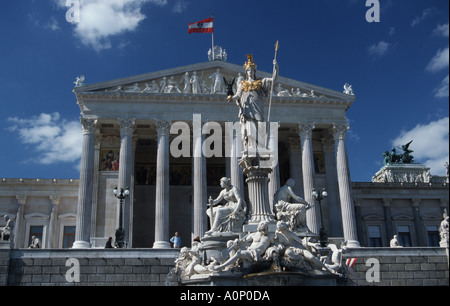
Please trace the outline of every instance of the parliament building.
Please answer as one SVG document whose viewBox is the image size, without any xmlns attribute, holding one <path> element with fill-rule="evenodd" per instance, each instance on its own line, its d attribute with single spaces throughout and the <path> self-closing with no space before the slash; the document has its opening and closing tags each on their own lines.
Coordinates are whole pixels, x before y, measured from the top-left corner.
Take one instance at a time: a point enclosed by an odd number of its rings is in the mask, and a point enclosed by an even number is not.
<svg viewBox="0 0 450 306">
<path fill-rule="evenodd" d="M 103 248 L 109 236 L 114 239 L 119 226 L 123 226 L 126 249 L 170 249 L 170 239 L 176 231 L 181 234 L 183 246 L 189 246 L 193 238 L 203 235 L 211 227 L 206 212 L 209 197 L 216 198 L 220 191 L 220 179 L 225 176 L 246 195 L 245 178 L 239 165 L 241 145 L 237 104 L 227 102 L 227 87 L 224 80 L 235 80 L 234 91 L 244 73 L 242 65 L 227 63 L 225 51 L 218 47 L 207 62 L 87 85 L 79 78 L 73 92 L 80 110 L 83 139 L 80 177 L 71 179 L 0 178 L 0 214 L 9 216 L 14 223 L 13 249 L 29 248 L 31 237 L 39 237 L 42 249 L 88 249 Z M 357 98 L 347 84 L 345 92 L 337 91 L 279 76 L 274 88 L 269 121 L 277 127 L 268 139 L 268 146 L 276 156 L 268 187 L 270 206 L 277 190 L 291 178 L 295 180 L 294 192 L 311 204 L 316 204 L 312 191 L 326 189 L 328 197 L 309 211 L 308 228 L 317 234 L 322 224 L 331 240 L 349 241 L 351 247 L 389 247 L 390 240 L 397 235 L 403 247 L 439 247 L 439 227 L 449 206 L 448 177 L 433 177 L 424 165 L 387 165 L 369 182 L 352 182 L 349 173 L 346 138 L 349 127 L 346 113 Z M 118 192 L 129 188 L 129 195 L 120 200 L 113 191 L 117 188 Z M 271 77 L 271 73 L 257 71 L 258 78 Z"/>
</svg>

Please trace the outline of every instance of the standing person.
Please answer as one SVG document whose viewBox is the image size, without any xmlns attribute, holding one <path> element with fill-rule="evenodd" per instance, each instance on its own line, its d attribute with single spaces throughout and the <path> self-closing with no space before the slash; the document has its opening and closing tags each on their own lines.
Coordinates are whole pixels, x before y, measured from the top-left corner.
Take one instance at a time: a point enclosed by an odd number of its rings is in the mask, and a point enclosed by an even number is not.
<svg viewBox="0 0 450 306">
<path fill-rule="evenodd" d="M 181 248 L 181 237 L 180 237 L 178 232 L 175 232 L 175 236 L 173 236 L 170 240 L 170 242 L 174 244 L 173 247 L 174 248 Z"/>
</svg>

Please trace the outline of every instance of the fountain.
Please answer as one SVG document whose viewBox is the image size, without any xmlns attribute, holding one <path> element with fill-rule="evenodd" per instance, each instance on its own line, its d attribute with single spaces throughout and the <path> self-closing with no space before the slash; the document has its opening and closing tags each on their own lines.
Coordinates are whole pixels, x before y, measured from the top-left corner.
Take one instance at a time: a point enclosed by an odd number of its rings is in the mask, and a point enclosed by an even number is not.
<svg viewBox="0 0 450 306">
<path fill-rule="evenodd" d="M 211 229 L 200 240 L 193 243 L 192 248 L 182 248 L 172 274 L 178 278 L 178 283 L 183 286 L 299 286 L 330 286 L 346 279 L 346 266 L 343 262 L 342 255 L 346 248 L 345 242 L 340 246 L 319 242 L 319 236 L 308 229 L 306 222 L 306 212 L 314 206 L 292 192 L 295 181 L 291 178 L 274 196 L 274 211 L 270 210 L 268 190 L 269 175 L 273 170 L 276 156 L 267 145 L 267 135 L 261 132 L 261 126 L 265 126 L 263 110 L 263 98 L 268 92 L 272 92 L 272 86 L 278 75 L 278 64 L 274 60 L 274 73 L 272 78 L 256 79 L 256 66 L 251 55 L 247 55 L 248 62 L 244 65 L 247 79 L 241 83 L 236 94 L 229 93 L 228 101 L 235 101 L 238 106 L 241 126 L 242 157 L 239 163 L 246 178 L 249 194 L 249 204 L 245 201 L 242 191 L 232 185 L 230 178 L 222 178 L 220 182 L 222 190 L 216 199 L 209 198 L 207 213 L 211 221 Z"/>
</svg>

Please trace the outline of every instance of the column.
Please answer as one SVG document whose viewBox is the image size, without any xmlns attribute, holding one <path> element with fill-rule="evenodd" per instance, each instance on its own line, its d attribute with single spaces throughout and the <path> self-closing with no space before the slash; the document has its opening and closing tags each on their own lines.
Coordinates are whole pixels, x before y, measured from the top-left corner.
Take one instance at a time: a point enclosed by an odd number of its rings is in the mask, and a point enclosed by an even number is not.
<svg viewBox="0 0 450 306">
<path fill-rule="evenodd" d="M 169 160 L 170 156 L 169 143 L 169 134 L 171 122 L 163 120 L 156 120 L 157 135 L 158 139 L 157 150 L 157 174 L 156 179 L 155 224 L 155 240 L 153 248 L 158 249 L 170 248 L 169 237 Z"/>
<path fill-rule="evenodd" d="M 280 125 L 279 123 L 274 123 L 270 123 L 269 145 L 269 149 L 273 154 L 272 173 L 269 174 L 269 179 L 270 179 L 268 188 L 269 202 L 271 211 L 273 212 L 274 204 L 274 196 L 276 192 L 280 189 L 280 177 L 279 168 L 278 147 L 279 143 L 278 142 L 278 129 Z M 272 124 L 276 125 L 272 129 Z"/>
<path fill-rule="evenodd" d="M 57 213 L 58 207 L 60 203 L 61 197 L 59 196 L 50 196 L 51 206 L 51 210 L 49 224 L 48 236 L 46 240 L 46 247 L 47 249 L 58 248 L 56 247 L 57 233 L 56 234 L 57 227 Z"/>
<path fill-rule="evenodd" d="M 307 225 L 310 231 L 318 235 L 320 231 L 320 208 L 315 204 L 315 200 L 313 196 L 314 182 L 314 162 L 313 158 L 312 137 L 312 132 L 315 127 L 314 123 L 299 124 L 299 134 L 301 142 L 302 156 L 303 181 L 304 193 L 304 198 L 309 204 L 313 206 L 312 208 L 308 210 L 306 215 L 307 221 Z"/>
<path fill-rule="evenodd" d="M 322 143 L 324 155 L 324 159 L 326 175 L 326 183 L 328 195 L 327 202 L 328 204 L 329 216 L 332 216 L 329 221 L 330 225 L 330 231 L 332 231 L 328 234 L 332 237 L 343 237 L 342 226 L 342 220 L 339 201 L 338 193 L 339 195 L 337 180 L 336 166 L 335 149 L 335 143 L 333 139 L 327 138 L 323 138 Z"/>
<path fill-rule="evenodd" d="M 83 131 L 82 154 L 81 160 L 80 175 L 77 212 L 77 218 L 75 240 L 72 249 L 85 249 L 91 247 L 90 240 L 91 219 L 92 207 L 93 174 L 94 168 L 94 145 L 97 120 L 81 118 L 81 122 Z"/>
<path fill-rule="evenodd" d="M 343 226 L 344 238 L 347 242 L 348 247 L 361 247 L 357 237 L 357 231 L 354 207 L 352 198 L 350 177 L 348 169 L 348 163 L 346 147 L 346 133 L 349 128 L 348 124 L 333 125 L 333 133 L 336 143 L 336 149 L 337 171 L 339 188 L 341 208 Z"/>
<path fill-rule="evenodd" d="M 22 227 L 23 227 L 22 223 L 24 216 L 24 207 L 26 203 L 27 199 L 27 196 L 21 195 L 17 195 L 16 197 L 18 204 L 18 210 L 16 214 L 14 233 L 14 237 L 13 244 L 12 248 L 18 249 L 24 247 L 23 242 Z"/>
<path fill-rule="evenodd" d="M 412 205 L 414 220 L 415 230 L 416 236 L 417 246 L 428 246 L 428 244 L 424 236 L 424 228 L 423 224 L 421 220 L 419 209 L 421 199 L 412 199 Z"/>
<path fill-rule="evenodd" d="M 239 165 L 239 161 L 242 155 L 242 142 L 240 132 L 240 128 L 236 129 L 232 128 L 226 128 L 227 137 L 229 137 L 230 149 L 230 174 L 231 184 L 237 188 L 244 194 L 244 183 L 243 170 Z"/>
<path fill-rule="evenodd" d="M 132 189 L 131 183 L 131 179 L 134 160 L 133 155 L 132 138 L 135 125 L 135 119 L 119 119 L 118 122 L 119 122 L 121 142 L 120 148 L 119 159 L 119 167 L 118 188 L 119 190 L 123 189 L 128 188 Z M 127 196 L 123 201 L 123 229 L 125 229 L 125 234 L 124 241 L 129 242 L 130 234 L 129 227 L 130 229 L 130 204 L 133 196 Z M 117 205 L 120 205 L 120 201 L 117 199 Z"/>
<path fill-rule="evenodd" d="M 386 229 L 386 233 L 388 238 L 388 242 L 393 238 L 394 234 L 392 221 L 391 206 L 392 199 L 390 198 L 384 198 L 383 201 L 383 206 L 385 222 Z"/>
<path fill-rule="evenodd" d="M 102 140 L 102 134 L 100 134 L 100 130 L 97 128 L 95 139 L 94 167 L 93 188 L 92 208 L 91 223 L 91 237 L 97 237 L 97 228 L 96 230 L 97 222 L 97 218 L 98 196 L 98 184 L 99 180 L 100 160 L 100 152 Z"/>
<path fill-rule="evenodd" d="M 204 140 L 204 135 L 202 132 L 203 121 L 199 118 L 193 120 L 193 197 L 193 229 L 192 235 L 194 238 L 197 236 L 203 237 L 207 229 L 207 219 L 206 214 L 208 198 L 207 197 L 207 185 L 206 158 L 203 153 L 202 148 Z M 199 115 L 194 114 L 194 117 L 201 117 Z"/>
<path fill-rule="evenodd" d="M 301 148 L 300 144 L 296 138 L 289 138 L 289 148 L 288 146 L 289 153 L 290 173 L 290 177 L 295 180 L 295 185 L 293 189 L 295 194 L 303 198 L 304 198 L 303 182 L 302 165 L 302 155 Z"/>
</svg>

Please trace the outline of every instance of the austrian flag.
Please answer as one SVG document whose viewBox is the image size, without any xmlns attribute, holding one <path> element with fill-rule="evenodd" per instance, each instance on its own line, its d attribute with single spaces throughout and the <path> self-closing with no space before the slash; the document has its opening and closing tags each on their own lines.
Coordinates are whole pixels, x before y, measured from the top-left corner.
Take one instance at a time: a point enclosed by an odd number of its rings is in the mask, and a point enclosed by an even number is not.
<svg viewBox="0 0 450 306">
<path fill-rule="evenodd" d="M 194 33 L 213 33 L 213 17 L 206 19 L 205 20 L 189 24 L 189 28 L 188 32 L 189 34 Z"/>
</svg>

